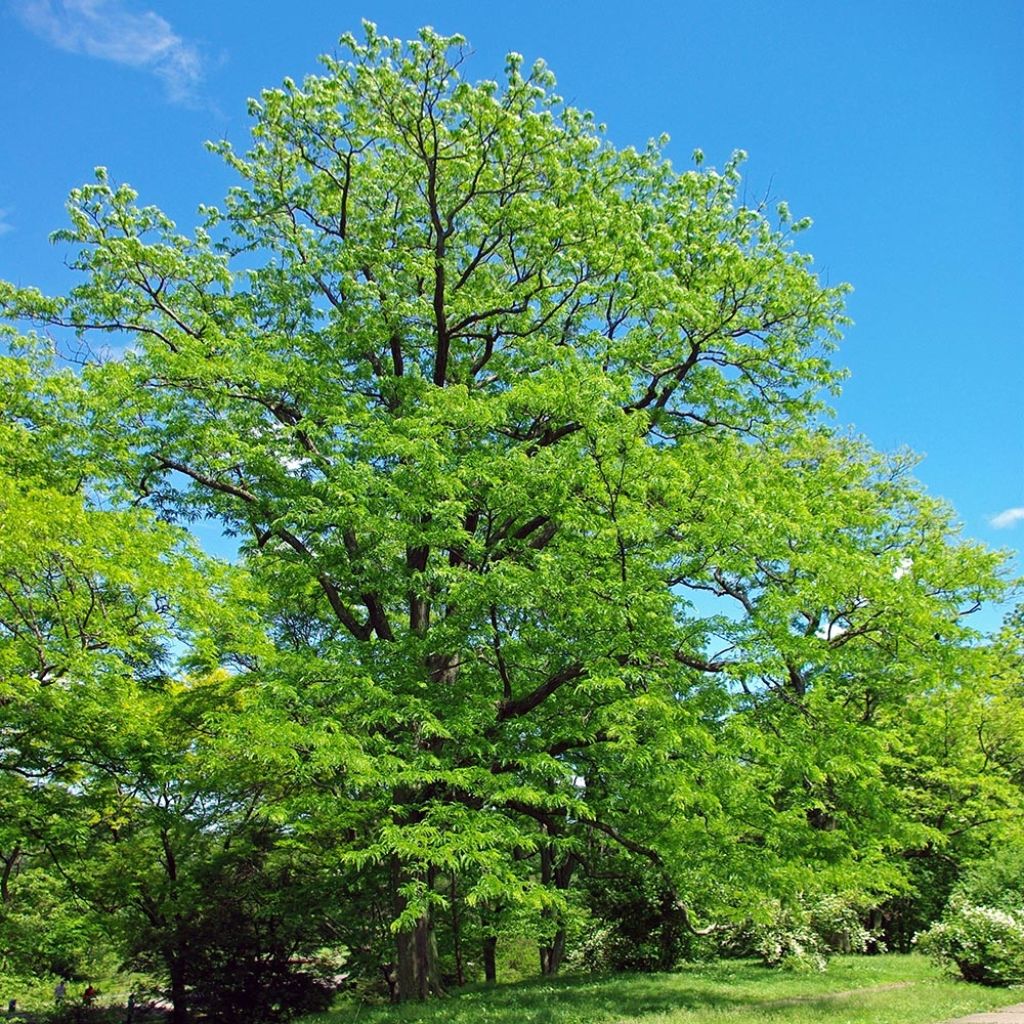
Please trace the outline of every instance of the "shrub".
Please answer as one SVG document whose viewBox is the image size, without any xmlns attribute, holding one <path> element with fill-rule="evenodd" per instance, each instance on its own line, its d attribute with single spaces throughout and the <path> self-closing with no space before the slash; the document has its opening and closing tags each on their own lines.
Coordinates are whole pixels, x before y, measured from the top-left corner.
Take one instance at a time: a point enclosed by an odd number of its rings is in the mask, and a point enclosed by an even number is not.
<svg viewBox="0 0 1024 1024">
<path fill-rule="evenodd" d="M 786 906 L 777 903 L 773 916 L 766 922 L 755 926 L 753 946 L 756 952 L 768 966 L 798 971 L 824 971 L 831 953 L 863 952 L 874 937 L 863 925 L 860 906 L 846 897 L 835 894 L 812 896 L 802 896 L 795 902 Z"/>
<path fill-rule="evenodd" d="M 916 937 L 918 946 L 944 967 L 957 969 L 964 979 L 986 985 L 1007 985 L 1024 982 L 1024 909 L 1008 910 L 969 903 L 961 894 L 953 897 L 942 920 Z"/>
<path fill-rule="evenodd" d="M 564 966 L 571 971 L 598 973 L 614 969 L 614 957 L 612 951 L 615 935 L 614 926 L 594 920 L 591 928 L 583 932 L 566 954 Z"/>
<path fill-rule="evenodd" d="M 583 899 L 588 912 L 573 936 L 566 964 L 574 969 L 648 972 L 669 970 L 682 960 L 695 960 L 705 955 L 711 943 L 691 933 L 679 907 L 677 895 L 666 887 L 664 881 L 651 866 L 608 851 L 582 881 Z"/>
<path fill-rule="evenodd" d="M 811 927 L 806 913 L 800 907 L 793 910 L 781 908 L 771 921 L 755 929 L 755 950 L 767 966 L 802 972 L 822 971 L 826 969 L 828 957 L 823 940 Z"/>
</svg>

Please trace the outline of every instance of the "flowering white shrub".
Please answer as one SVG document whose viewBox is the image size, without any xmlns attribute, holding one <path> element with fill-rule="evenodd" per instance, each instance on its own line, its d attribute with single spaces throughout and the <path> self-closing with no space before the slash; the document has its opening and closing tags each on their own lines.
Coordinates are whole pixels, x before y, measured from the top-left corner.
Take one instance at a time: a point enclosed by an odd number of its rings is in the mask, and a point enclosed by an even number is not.
<svg viewBox="0 0 1024 1024">
<path fill-rule="evenodd" d="M 975 905 L 956 895 L 952 900 L 942 920 L 914 938 L 918 946 L 942 966 L 957 969 L 966 980 L 988 985 L 1005 985 L 1024 983 L 1024 906 L 1018 910 L 1007 910 Z"/>
<path fill-rule="evenodd" d="M 830 954 L 837 952 L 863 952 L 874 936 L 864 927 L 861 918 L 861 909 L 857 903 L 839 894 L 801 896 L 797 903 L 784 907 L 777 903 L 772 919 L 756 928 L 754 948 L 767 965 L 800 971 L 825 971 Z"/>
<path fill-rule="evenodd" d="M 613 925 L 593 922 L 593 927 L 582 933 L 577 942 L 573 943 L 565 957 L 564 965 L 568 970 L 583 971 L 590 973 L 612 970 L 613 962 L 610 951 L 615 938 Z"/>
<path fill-rule="evenodd" d="M 756 950 L 766 965 L 800 972 L 823 971 L 827 968 L 828 955 L 821 937 L 814 932 L 806 921 L 797 920 L 798 916 L 784 911 L 770 923 L 757 929 Z"/>
</svg>

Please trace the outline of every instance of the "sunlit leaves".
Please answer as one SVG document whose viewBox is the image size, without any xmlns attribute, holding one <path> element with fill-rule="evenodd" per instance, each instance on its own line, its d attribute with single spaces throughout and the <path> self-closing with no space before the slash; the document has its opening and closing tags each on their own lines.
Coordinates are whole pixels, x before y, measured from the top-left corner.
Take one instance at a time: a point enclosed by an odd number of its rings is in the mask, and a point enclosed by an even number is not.
<svg viewBox="0 0 1024 1024">
<path fill-rule="evenodd" d="M 86 550 L 87 575 L 137 602 L 155 666 L 189 646 L 167 699 L 178 715 L 187 689 L 214 699 L 200 720 L 217 742 L 167 754 L 209 788 L 275 778 L 265 817 L 293 847 L 321 838 L 345 871 L 400 866 L 394 893 L 402 926 L 441 902 L 431 872 L 460 872 L 471 902 L 498 898 L 561 915 L 565 886 L 551 881 L 611 841 L 655 867 L 664 883 L 738 914 L 766 892 L 796 893 L 809 884 L 884 892 L 899 886 L 894 848 L 918 841 L 927 826 L 902 821 L 900 710 L 971 670 L 969 608 L 1000 593 L 999 558 L 958 539 L 952 514 L 911 481 L 906 456 L 884 457 L 817 420 L 843 375 L 829 360 L 843 325 L 843 288 L 823 285 L 793 237 L 809 225 L 782 205 L 745 202 L 739 152 L 722 167 L 675 171 L 658 140 L 641 149 L 614 147 L 593 117 L 558 98 L 550 70 L 511 54 L 501 83 L 468 79 L 466 41 L 425 30 L 406 45 L 369 26 L 318 74 L 265 91 L 251 103 L 251 146 L 213 145 L 240 180 L 191 237 L 105 172 L 71 195 L 65 241 L 82 282 L 64 299 L 2 285 L 0 311 L 36 326 L 120 345 L 72 379 L 40 371 L 72 420 L 85 489 L 110 501 L 102 510 L 63 491 L 48 528 L 27 526 L 21 560 L 74 543 Z M 209 517 L 238 540 L 244 573 L 213 567 L 173 530 Z M 69 575 L 59 582 L 61 608 L 77 607 Z M 47 434 L 36 421 L 9 428 L 11 450 L 28 429 Z M 217 665 L 240 670 L 229 700 Z M 136 636 L 119 626 L 103 656 Z M 15 396 L 32 389 L 10 366 Z M 32 673 L 54 678 L 49 654 Z M 77 673 L 103 663 L 90 649 Z M 17 641 L 32 659 L 32 629 Z"/>
</svg>

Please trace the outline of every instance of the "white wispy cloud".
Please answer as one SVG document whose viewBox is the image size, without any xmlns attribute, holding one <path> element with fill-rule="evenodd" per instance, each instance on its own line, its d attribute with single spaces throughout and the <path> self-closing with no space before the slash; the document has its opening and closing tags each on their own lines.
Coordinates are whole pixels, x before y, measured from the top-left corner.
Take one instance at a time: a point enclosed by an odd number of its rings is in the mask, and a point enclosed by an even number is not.
<svg viewBox="0 0 1024 1024">
<path fill-rule="evenodd" d="M 82 54 L 143 70 L 158 77 L 164 84 L 170 99 L 181 103 L 192 99 L 202 77 L 203 63 L 198 48 L 176 33 L 168 21 L 154 11 L 134 9 L 127 0 L 16 0 L 12 7 L 24 25 L 37 35 L 58 48 L 73 53 Z"/>
<path fill-rule="evenodd" d="M 13 230 L 13 226 L 10 222 L 9 218 L 10 210 L 0 208 L 0 236 L 4 235 Z"/>
<path fill-rule="evenodd" d="M 1005 510 L 991 517 L 989 521 L 991 526 L 999 529 L 1008 528 L 1016 524 L 1017 522 L 1024 521 L 1024 507 L 1014 507 Z"/>
</svg>

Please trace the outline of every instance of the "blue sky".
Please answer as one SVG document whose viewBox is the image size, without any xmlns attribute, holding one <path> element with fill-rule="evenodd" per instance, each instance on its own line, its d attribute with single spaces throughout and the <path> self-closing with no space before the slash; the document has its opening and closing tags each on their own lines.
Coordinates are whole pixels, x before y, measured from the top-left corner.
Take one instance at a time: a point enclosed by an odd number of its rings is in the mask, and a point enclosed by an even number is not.
<svg viewBox="0 0 1024 1024">
<path fill-rule="evenodd" d="M 594 111 L 620 145 L 669 132 L 671 157 L 682 168 L 696 146 L 717 166 L 736 148 L 748 150 L 748 193 L 787 200 L 796 216 L 811 215 L 816 226 L 801 238 L 826 278 L 855 285 L 848 308 L 855 321 L 838 357 L 853 373 L 838 404 L 839 417 L 886 449 L 907 445 L 927 456 L 918 473 L 931 492 L 954 503 L 969 535 L 999 546 L 1020 547 L 1024 531 L 1024 346 L 1024 2 L 1020 0 L 848 0 L 740 0 L 622 3 L 521 0 L 516 4 L 312 0 L 289 5 L 228 0 L 0 0 L 0 277 L 57 290 L 67 283 L 61 255 L 45 239 L 63 220 L 63 197 L 102 163 L 187 227 L 199 202 L 219 202 L 231 177 L 202 141 L 222 137 L 245 143 L 245 100 L 263 87 L 316 70 L 315 55 L 335 49 L 337 37 L 369 17 L 385 34 L 409 37 L 422 24 L 466 35 L 476 53 L 466 74 L 497 78 L 508 50 L 548 60 L 567 99 Z"/>
</svg>

